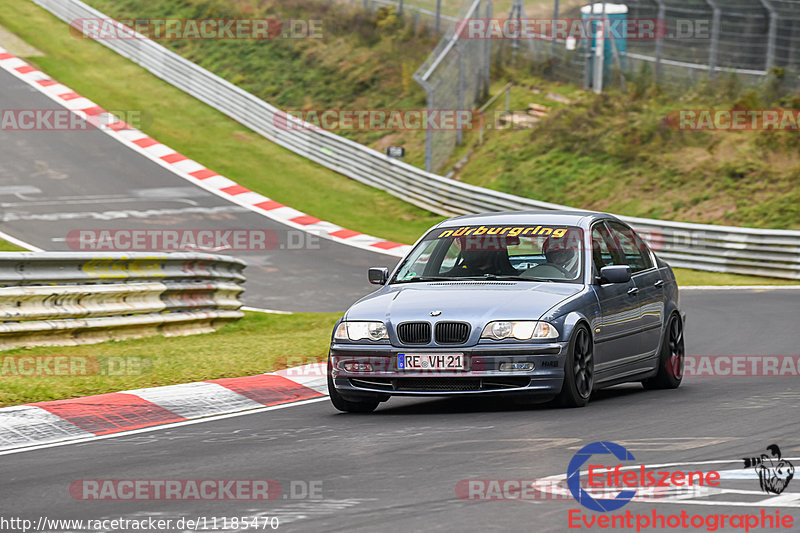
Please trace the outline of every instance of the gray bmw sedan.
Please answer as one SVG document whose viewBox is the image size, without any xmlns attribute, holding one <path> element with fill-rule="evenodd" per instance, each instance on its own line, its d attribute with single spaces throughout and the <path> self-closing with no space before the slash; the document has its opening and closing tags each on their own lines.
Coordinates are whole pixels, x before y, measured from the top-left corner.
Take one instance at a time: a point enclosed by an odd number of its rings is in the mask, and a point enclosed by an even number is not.
<svg viewBox="0 0 800 533">
<path fill-rule="evenodd" d="M 393 395 L 432 396 L 496 394 L 550 398 L 561 406 L 584 407 L 594 390 L 624 382 L 642 382 L 646 388 L 677 388 L 682 380 L 684 352 L 683 330 L 684 318 L 679 307 L 677 282 L 670 267 L 656 256 L 636 232 L 614 216 L 599 213 L 549 211 L 496 213 L 455 217 L 438 224 L 423 236 L 390 274 L 387 268 L 371 268 L 368 281 L 382 287 L 352 305 L 337 323 L 333 332 L 328 365 L 328 382 L 331 401 L 337 409 L 349 412 L 370 412 Z"/>
</svg>

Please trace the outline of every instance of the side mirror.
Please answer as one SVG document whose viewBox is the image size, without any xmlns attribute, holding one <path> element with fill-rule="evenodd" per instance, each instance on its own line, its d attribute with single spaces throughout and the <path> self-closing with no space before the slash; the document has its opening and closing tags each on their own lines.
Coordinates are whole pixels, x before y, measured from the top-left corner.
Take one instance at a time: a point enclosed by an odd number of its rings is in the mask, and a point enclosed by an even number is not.
<svg viewBox="0 0 800 533">
<path fill-rule="evenodd" d="M 629 265 L 610 265 L 601 268 L 600 273 L 600 281 L 606 283 L 628 283 L 631 279 L 631 270 Z"/>
<path fill-rule="evenodd" d="M 373 284 L 382 285 L 386 284 L 388 277 L 388 268 L 384 267 L 371 267 L 368 271 L 368 278 L 370 283 Z"/>
</svg>

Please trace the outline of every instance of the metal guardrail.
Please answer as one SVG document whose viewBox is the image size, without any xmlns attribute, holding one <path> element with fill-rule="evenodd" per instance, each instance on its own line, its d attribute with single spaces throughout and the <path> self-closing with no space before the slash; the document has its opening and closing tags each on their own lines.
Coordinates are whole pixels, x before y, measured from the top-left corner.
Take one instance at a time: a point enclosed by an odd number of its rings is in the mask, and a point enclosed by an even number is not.
<svg viewBox="0 0 800 533">
<path fill-rule="evenodd" d="M 138 64 L 160 78 L 193 96 L 281 146 L 359 182 L 385 191 L 419 207 L 444 216 L 493 211 L 543 209 L 565 209 L 565 206 L 524 198 L 451 180 L 417 168 L 352 141 L 323 130 L 309 128 L 287 129 L 286 124 L 295 120 L 271 105 L 143 36 L 139 39 L 97 41 Z M 635 228 L 645 233 L 658 254 L 675 266 L 715 271 L 768 276 L 800 280 L 800 231 L 756 229 L 683 223 L 626 217 L 621 217 Z M 32 0 L 68 23 L 83 18 L 109 18 L 78 0 Z"/>
<path fill-rule="evenodd" d="M 241 303 L 238 298 L 243 289 L 245 263 L 238 259 L 220 255 L 182 253 L 157 255 L 149 254 L 101 254 L 29 252 L 1 252 L 0 257 L 0 350 L 23 346 L 79 344 L 157 334 L 172 336 L 212 331 L 225 323 L 242 317 Z"/>
</svg>

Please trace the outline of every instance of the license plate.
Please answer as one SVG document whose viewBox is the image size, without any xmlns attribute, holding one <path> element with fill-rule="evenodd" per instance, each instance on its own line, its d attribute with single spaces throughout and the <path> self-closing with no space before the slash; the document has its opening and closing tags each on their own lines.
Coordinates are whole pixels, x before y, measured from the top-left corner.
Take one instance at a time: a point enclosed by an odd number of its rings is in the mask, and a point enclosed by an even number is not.
<svg viewBox="0 0 800 533">
<path fill-rule="evenodd" d="M 465 370 L 465 358 L 463 354 L 398 354 L 398 370 L 420 370 L 424 371 L 431 370 Z"/>
</svg>

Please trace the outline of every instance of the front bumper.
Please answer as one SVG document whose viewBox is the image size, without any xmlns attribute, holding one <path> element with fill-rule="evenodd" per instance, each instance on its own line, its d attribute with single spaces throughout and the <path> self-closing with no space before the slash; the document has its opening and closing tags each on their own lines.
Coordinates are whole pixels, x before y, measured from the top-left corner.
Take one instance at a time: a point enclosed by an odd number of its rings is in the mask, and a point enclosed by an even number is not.
<svg viewBox="0 0 800 533">
<path fill-rule="evenodd" d="M 555 343 L 478 345 L 469 347 L 401 348 L 388 345 L 378 345 L 332 344 L 330 351 L 330 370 L 334 385 L 339 393 L 346 398 L 401 396 L 440 396 L 485 394 L 520 395 L 554 395 L 561 391 L 564 375 L 564 363 L 568 342 Z M 400 353 L 449 354 L 459 353 L 465 355 L 466 371 L 417 371 L 399 370 L 397 364 Z M 501 363 L 531 363 L 535 366 L 529 371 L 510 371 L 500 370 Z M 371 371 L 357 372 L 347 371 L 342 367 L 345 362 L 370 363 Z"/>
</svg>

